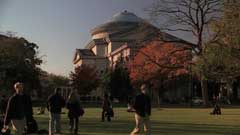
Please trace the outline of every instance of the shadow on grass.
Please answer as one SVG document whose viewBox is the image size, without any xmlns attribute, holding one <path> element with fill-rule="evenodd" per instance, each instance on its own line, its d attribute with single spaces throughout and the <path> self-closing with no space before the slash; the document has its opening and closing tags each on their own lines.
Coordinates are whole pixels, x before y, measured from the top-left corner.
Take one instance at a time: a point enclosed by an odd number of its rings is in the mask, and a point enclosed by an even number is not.
<svg viewBox="0 0 240 135">
<path fill-rule="evenodd" d="M 239 126 L 231 126 L 221 125 L 203 124 L 184 123 L 180 123 L 162 122 L 152 122 L 152 129 L 153 133 L 159 134 L 163 134 L 163 135 L 167 134 L 172 135 L 176 134 L 181 135 L 239 135 L 240 131 Z"/>
<path fill-rule="evenodd" d="M 164 122 L 163 120 L 162 122 L 156 121 L 152 121 L 152 134 L 155 135 L 239 135 L 240 131 L 239 127 L 237 126 L 218 125 L 208 124 L 204 124 L 184 123 Z M 132 130 L 134 127 L 134 121 L 128 120 L 114 120 L 111 122 L 100 122 L 100 120 L 92 118 L 82 118 L 84 119 L 80 119 L 79 127 L 79 131 L 80 135 L 129 135 Z M 63 135 L 67 135 L 69 134 L 68 129 L 68 121 L 65 117 L 63 120 L 62 118 Z M 46 118 L 40 118 L 42 119 L 38 119 L 38 125 L 39 123 L 41 129 L 44 128 L 46 129 L 48 126 L 48 119 Z"/>
</svg>

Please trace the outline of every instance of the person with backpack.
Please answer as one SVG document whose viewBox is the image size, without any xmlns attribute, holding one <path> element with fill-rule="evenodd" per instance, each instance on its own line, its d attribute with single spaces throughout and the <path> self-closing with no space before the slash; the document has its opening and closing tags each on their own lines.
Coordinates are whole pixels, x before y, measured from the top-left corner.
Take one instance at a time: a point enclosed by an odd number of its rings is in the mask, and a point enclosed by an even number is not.
<svg viewBox="0 0 240 135">
<path fill-rule="evenodd" d="M 106 116 L 109 123 L 111 120 L 112 115 L 113 117 L 113 110 L 111 106 L 111 101 L 110 103 L 109 97 L 106 93 L 104 96 L 104 98 L 102 104 L 102 110 L 103 108 L 102 113 L 102 122 L 106 121 L 105 120 L 105 116 Z"/>
<path fill-rule="evenodd" d="M 15 135 L 21 135 L 24 133 L 24 129 L 26 125 L 27 121 L 33 118 L 33 113 L 31 97 L 23 93 L 24 89 L 24 87 L 23 83 L 18 82 L 14 85 L 15 93 L 9 98 L 5 116 L 4 125 L 4 129 L 7 129 L 10 122 L 11 122 L 12 125 L 14 130 L 15 130 Z"/>
<path fill-rule="evenodd" d="M 65 105 L 65 101 L 63 97 L 60 94 L 60 90 L 61 90 L 60 88 L 56 88 L 54 93 L 48 98 L 47 103 L 47 108 L 50 113 L 49 128 L 49 135 L 53 135 L 54 133 L 54 130 L 56 131 L 55 134 L 56 133 L 60 134 L 61 132 L 61 113 L 62 109 Z"/>
<path fill-rule="evenodd" d="M 69 109 L 68 114 L 69 121 L 70 127 L 70 133 L 73 135 L 77 135 L 78 133 L 78 129 L 79 117 L 83 115 L 84 112 L 83 109 L 80 104 L 80 97 L 76 91 L 72 91 L 69 96 L 67 102 L 67 106 L 66 104 L 68 111 Z"/>
<path fill-rule="evenodd" d="M 136 125 L 134 129 L 131 134 L 131 135 L 135 135 L 139 133 L 140 131 L 140 127 L 143 123 L 144 127 L 144 130 L 146 134 L 146 135 L 150 135 L 150 124 L 151 106 L 151 102 L 150 98 L 147 94 L 147 89 L 146 84 L 142 84 L 141 88 L 141 92 L 140 94 L 136 96 L 135 101 L 133 105 L 133 109 L 135 113 L 135 119 Z"/>
<path fill-rule="evenodd" d="M 213 111 L 209 114 L 214 115 L 221 115 L 222 112 L 221 111 L 220 102 L 219 104 L 220 100 L 219 96 L 215 96 L 214 94 L 213 99 Z"/>
</svg>

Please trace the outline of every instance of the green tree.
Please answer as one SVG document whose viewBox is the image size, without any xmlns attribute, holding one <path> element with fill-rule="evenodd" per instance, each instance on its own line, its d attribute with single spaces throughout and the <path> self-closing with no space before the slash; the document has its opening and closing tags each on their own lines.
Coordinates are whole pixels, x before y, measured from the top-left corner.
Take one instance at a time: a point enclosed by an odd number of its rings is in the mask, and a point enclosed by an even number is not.
<svg viewBox="0 0 240 135">
<path fill-rule="evenodd" d="M 38 46 L 34 43 L 30 42 L 23 38 L 13 37 L 9 37 L 1 35 L 0 36 L 0 69 L 1 75 L 0 79 L 1 81 L 0 88 L 6 90 L 6 92 L 10 92 L 9 90 L 13 89 L 13 84 L 18 81 L 22 82 L 25 84 L 25 88 L 27 92 L 29 92 L 34 89 L 38 90 L 40 86 L 39 78 L 40 72 L 40 67 L 39 67 L 42 62 L 41 57 L 38 56 Z"/>
<path fill-rule="evenodd" d="M 95 68 L 84 65 L 83 66 L 75 68 L 75 71 L 70 73 L 70 79 L 72 83 L 72 87 L 78 90 L 79 94 L 83 95 L 87 95 L 88 94 L 92 91 L 96 89 L 99 85 L 99 79 L 98 74 Z"/>
<path fill-rule="evenodd" d="M 132 84 L 131 86 L 131 81 L 130 79 L 128 70 L 123 67 L 124 66 L 119 65 L 115 67 L 115 69 L 108 71 L 102 74 L 102 83 L 103 87 L 106 91 L 104 92 L 109 92 L 113 97 L 121 101 L 126 101 L 128 96 L 129 96 L 133 93 Z"/>
<path fill-rule="evenodd" d="M 41 91 L 39 91 L 38 95 L 39 97 L 43 97 L 43 95 L 49 95 L 53 93 L 55 88 L 58 87 L 62 87 L 69 86 L 70 79 L 67 77 L 61 75 L 51 74 L 53 73 L 48 73 L 44 71 L 42 71 L 41 74 L 40 78 L 41 82 Z"/>
</svg>

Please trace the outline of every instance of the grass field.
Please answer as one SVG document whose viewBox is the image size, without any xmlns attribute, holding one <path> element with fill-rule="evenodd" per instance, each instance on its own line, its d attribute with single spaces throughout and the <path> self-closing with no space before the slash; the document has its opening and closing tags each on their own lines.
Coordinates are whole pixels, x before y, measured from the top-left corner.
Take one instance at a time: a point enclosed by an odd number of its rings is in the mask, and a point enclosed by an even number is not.
<svg viewBox="0 0 240 135">
<path fill-rule="evenodd" d="M 209 115 L 210 109 L 172 109 L 163 108 L 161 109 L 153 109 L 151 118 L 152 124 L 152 135 L 240 135 L 240 109 L 223 109 L 223 114 L 219 116 L 215 116 Z M 134 117 L 133 113 L 127 113 L 125 108 L 114 108 L 115 116 L 112 122 L 100 122 L 101 108 L 89 108 L 85 110 L 85 115 L 80 119 L 79 130 L 79 135 L 128 135 L 134 127 Z M 40 129 L 48 129 L 48 114 L 43 115 L 35 115 L 35 117 L 38 122 Z M 68 122 L 67 115 L 63 113 L 62 121 L 63 135 L 68 135 Z"/>
</svg>

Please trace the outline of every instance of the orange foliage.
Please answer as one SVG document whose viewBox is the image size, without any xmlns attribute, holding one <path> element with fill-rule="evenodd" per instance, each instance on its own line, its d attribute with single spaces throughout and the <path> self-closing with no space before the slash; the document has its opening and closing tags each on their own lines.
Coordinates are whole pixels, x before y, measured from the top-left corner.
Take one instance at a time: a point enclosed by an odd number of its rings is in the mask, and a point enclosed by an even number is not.
<svg viewBox="0 0 240 135">
<path fill-rule="evenodd" d="M 191 59 L 191 53 L 190 48 L 185 45 L 181 44 L 165 43 L 156 42 L 156 41 L 146 45 L 145 47 L 141 48 L 134 58 L 132 62 L 129 65 L 129 67 L 130 77 L 132 81 L 147 81 L 149 80 L 154 81 L 154 78 L 159 78 L 159 76 L 163 76 L 167 78 L 170 78 L 189 73 L 188 72 L 187 68 L 188 69 Z"/>
</svg>

